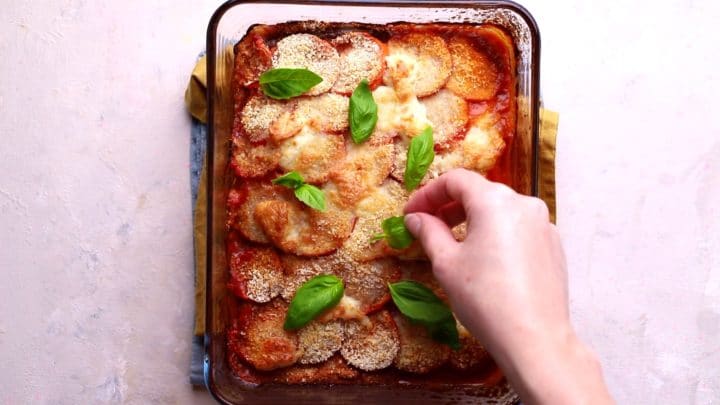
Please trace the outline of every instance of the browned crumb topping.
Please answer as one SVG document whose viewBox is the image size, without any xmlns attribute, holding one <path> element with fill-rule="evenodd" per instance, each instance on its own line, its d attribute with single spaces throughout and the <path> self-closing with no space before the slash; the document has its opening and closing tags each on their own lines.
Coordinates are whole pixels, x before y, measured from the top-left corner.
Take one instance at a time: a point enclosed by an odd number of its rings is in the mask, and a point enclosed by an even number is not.
<svg viewBox="0 0 720 405">
<path fill-rule="evenodd" d="M 335 320 L 326 323 L 316 322 L 312 322 L 300 330 L 298 333 L 299 346 L 302 352 L 299 363 L 304 364 L 314 364 L 322 362 L 330 358 L 341 347 L 344 333 L 344 322 L 339 320 Z"/>
<path fill-rule="evenodd" d="M 446 345 L 434 341 L 428 334 L 425 328 L 421 326 L 412 324 L 402 315 L 398 313 L 393 317 L 398 328 L 399 341 L 400 343 L 399 350 L 394 360 L 394 365 L 401 370 L 420 374 L 428 372 L 443 365 L 449 358 L 451 349 Z"/>
<path fill-rule="evenodd" d="M 317 257 L 304 257 L 292 255 L 282 255 L 282 260 L 285 276 L 284 288 L 281 292 L 281 296 L 287 300 L 291 300 L 299 287 L 305 282 L 315 276 L 322 274 L 336 274 L 341 261 L 334 253 L 330 255 Z"/>
<path fill-rule="evenodd" d="M 272 58 L 273 68 L 304 68 L 310 70 L 323 78 L 323 81 L 314 87 L 305 94 L 309 95 L 317 95 L 325 92 L 331 89 L 337 79 L 339 70 L 339 56 L 336 50 L 327 42 L 314 35 L 308 34 L 294 34 L 284 38 L 277 43 L 277 48 Z"/>
<path fill-rule="evenodd" d="M 280 158 L 280 152 L 278 148 L 271 144 L 267 143 L 260 145 L 252 145 L 245 137 L 237 136 L 233 138 L 233 160 L 231 164 L 239 178 L 256 178 L 264 176 L 273 170 L 278 166 Z"/>
<path fill-rule="evenodd" d="M 346 260 L 339 275 L 345 283 L 345 291 L 346 295 L 360 301 L 363 312 L 368 313 L 378 309 L 390 298 L 387 284 L 398 281 L 400 276 L 400 271 L 396 261 L 388 259 L 360 263 Z"/>
<path fill-rule="evenodd" d="M 370 324 L 368 325 L 360 321 L 350 321 L 346 322 L 345 339 L 341 351 L 342 356 L 352 365 L 362 370 L 371 371 L 385 368 L 391 365 L 399 349 L 398 334 L 390 314 L 386 311 L 382 311 L 370 317 Z"/>
<path fill-rule="evenodd" d="M 232 247 L 230 258 L 231 279 L 228 286 L 231 290 L 241 297 L 262 303 L 269 301 L 280 293 L 284 279 L 280 260 L 276 252 L 271 247 L 262 247 L 246 246 L 239 241 L 235 241 L 236 246 Z"/>
<path fill-rule="evenodd" d="M 459 370 L 467 370 L 475 368 L 487 362 L 490 358 L 488 353 L 480 342 L 475 338 L 458 322 L 458 328 L 460 339 L 461 349 L 457 351 L 452 351 L 450 355 L 450 365 Z"/>
<path fill-rule="evenodd" d="M 333 384 L 347 383 L 352 381 L 359 376 L 359 372 L 356 368 L 349 366 L 345 360 L 339 355 L 335 355 L 328 360 L 319 364 L 313 365 L 296 365 L 280 370 L 277 376 L 277 381 L 292 384 L 312 384 L 316 383 Z"/>
<path fill-rule="evenodd" d="M 243 108 L 241 118 L 244 130 L 251 142 L 258 142 L 266 140 L 269 136 L 269 129 L 272 123 L 285 111 L 292 107 L 290 103 L 271 99 L 259 94 L 249 99 Z"/>
<path fill-rule="evenodd" d="M 339 76 L 332 90 L 344 94 L 351 94 L 354 90 L 363 79 L 373 82 L 380 74 L 382 70 L 384 62 L 383 57 L 383 49 L 377 40 L 375 40 L 367 34 L 358 32 L 349 32 L 339 36 L 332 40 L 332 44 L 340 49 Z"/>
<path fill-rule="evenodd" d="M 431 96 L 421 99 L 421 103 L 425 106 L 428 120 L 432 123 L 433 133 L 433 137 L 435 144 L 447 147 L 447 143 L 452 141 L 457 135 L 463 131 L 468 121 L 468 103 L 462 98 L 457 96 L 449 90 L 443 89 Z"/>
<path fill-rule="evenodd" d="M 231 331 L 230 347 L 247 362 L 259 370 L 272 370 L 294 364 L 300 356 L 297 344 L 297 335 L 293 332 L 284 331 L 283 327 L 287 306 L 281 300 L 277 299 L 266 305 L 260 306 L 248 304 L 243 308 L 245 312 L 240 322 L 244 324 L 238 331 Z"/>
</svg>

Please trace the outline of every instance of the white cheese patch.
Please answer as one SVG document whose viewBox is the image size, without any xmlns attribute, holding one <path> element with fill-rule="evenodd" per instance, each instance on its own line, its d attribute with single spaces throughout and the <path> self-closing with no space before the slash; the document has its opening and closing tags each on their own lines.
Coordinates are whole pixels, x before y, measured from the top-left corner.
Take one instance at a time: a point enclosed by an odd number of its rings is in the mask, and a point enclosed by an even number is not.
<svg viewBox="0 0 720 405">
<path fill-rule="evenodd" d="M 404 137 L 413 137 L 418 135 L 428 126 L 432 126 L 427 117 L 427 112 L 425 106 L 414 96 L 408 98 L 402 102 L 393 88 L 386 86 L 380 86 L 373 92 L 373 96 L 378 106 L 378 119 L 376 130 L 392 133 L 398 133 Z"/>
<path fill-rule="evenodd" d="M 304 127 L 297 135 L 284 141 L 281 145 L 280 150 L 281 151 L 280 164 L 283 167 L 290 168 L 295 166 L 298 159 L 305 148 L 314 143 L 316 143 L 321 135 L 317 133 L 308 127 Z"/>
</svg>

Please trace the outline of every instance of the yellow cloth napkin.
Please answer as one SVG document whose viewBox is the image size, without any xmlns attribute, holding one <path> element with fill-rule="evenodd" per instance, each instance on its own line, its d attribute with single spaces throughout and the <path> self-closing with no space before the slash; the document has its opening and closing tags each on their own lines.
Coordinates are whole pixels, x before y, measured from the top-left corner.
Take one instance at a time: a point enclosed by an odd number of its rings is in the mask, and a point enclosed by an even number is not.
<svg viewBox="0 0 720 405">
<path fill-rule="evenodd" d="M 205 333 L 205 299 L 206 261 L 207 254 L 206 247 L 206 209 L 207 205 L 206 190 L 205 164 L 204 163 L 199 183 L 194 218 L 194 239 L 196 278 L 195 298 L 196 308 L 194 333 L 199 336 Z M 541 108 L 540 147 L 540 154 L 539 169 L 540 174 L 539 185 L 539 197 L 544 200 L 549 209 L 551 220 L 554 224 L 556 218 L 555 181 L 555 166 L 556 138 L 559 119 L 559 113 Z M 207 123 L 206 76 L 206 59 L 204 55 L 198 61 L 194 69 L 185 94 L 185 104 L 191 115 L 202 122 Z"/>
</svg>

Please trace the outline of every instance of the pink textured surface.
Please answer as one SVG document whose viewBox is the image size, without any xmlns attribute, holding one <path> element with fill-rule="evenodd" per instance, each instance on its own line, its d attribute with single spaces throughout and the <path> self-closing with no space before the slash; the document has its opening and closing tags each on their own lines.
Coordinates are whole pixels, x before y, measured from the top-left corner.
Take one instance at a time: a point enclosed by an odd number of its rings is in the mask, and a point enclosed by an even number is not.
<svg viewBox="0 0 720 405">
<path fill-rule="evenodd" d="M 188 163 L 189 121 L 181 104 L 184 87 L 197 52 L 204 47 L 205 27 L 217 2 L 184 0 L 101 2 L 74 0 L 9 0 L 0 8 L 0 136 L 0 219 L 0 358 L 0 404 L 45 403 L 211 403 L 206 393 L 194 393 L 187 383 L 192 315 L 192 257 Z M 710 1 L 661 1 L 643 5 L 615 0 L 603 2 L 524 1 L 539 23 L 543 41 L 543 92 L 546 105 L 562 112 L 558 148 L 558 222 L 568 254 L 572 312 L 578 331 L 600 355 L 611 390 L 620 403 L 717 403 L 720 393 L 720 115 L 716 22 L 720 20 L 720 6 Z"/>
</svg>

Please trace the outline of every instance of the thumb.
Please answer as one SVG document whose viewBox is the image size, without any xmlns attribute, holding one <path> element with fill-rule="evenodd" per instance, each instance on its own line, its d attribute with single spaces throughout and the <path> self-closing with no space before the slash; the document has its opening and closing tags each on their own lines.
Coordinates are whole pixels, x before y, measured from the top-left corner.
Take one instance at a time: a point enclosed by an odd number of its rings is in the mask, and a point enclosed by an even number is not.
<svg viewBox="0 0 720 405">
<path fill-rule="evenodd" d="M 446 223 L 434 216 L 424 213 L 413 213 L 405 215 L 405 224 L 408 229 L 420 242 L 425 252 L 432 261 L 456 249 L 458 244 Z"/>
</svg>

